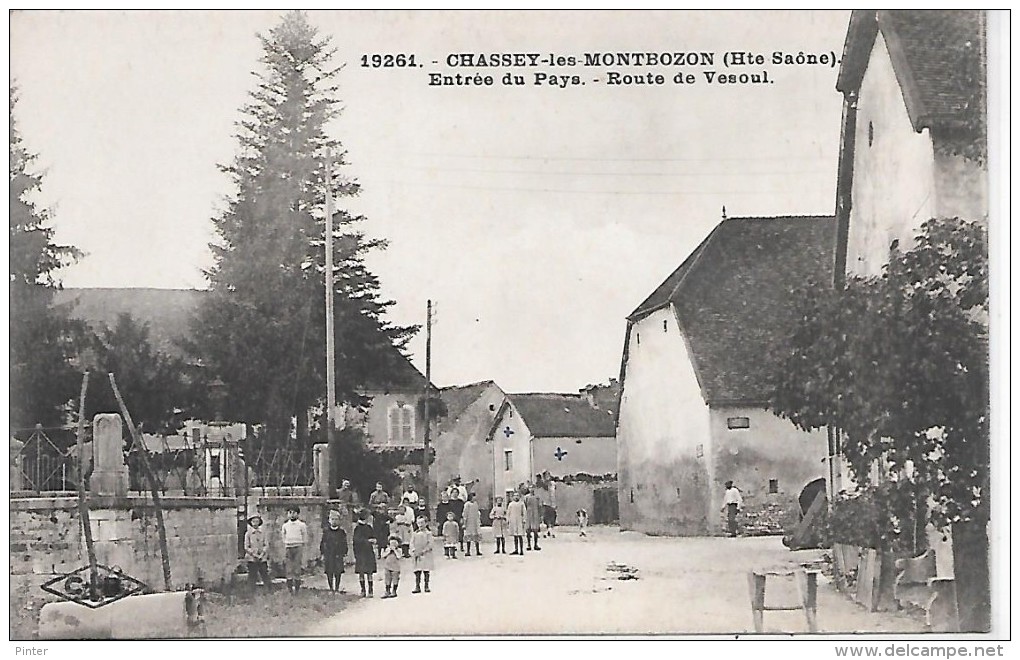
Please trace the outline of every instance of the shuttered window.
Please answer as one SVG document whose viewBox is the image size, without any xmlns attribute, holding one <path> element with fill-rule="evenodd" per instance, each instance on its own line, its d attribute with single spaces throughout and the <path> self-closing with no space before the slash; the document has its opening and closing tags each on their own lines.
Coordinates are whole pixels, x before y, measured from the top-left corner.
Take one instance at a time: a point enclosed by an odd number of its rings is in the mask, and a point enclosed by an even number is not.
<svg viewBox="0 0 1020 660">
<path fill-rule="evenodd" d="M 389 409 L 389 440 L 391 444 L 408 445 L 414 444 L 414 410 L 412 406 L 402 403 L 396 403 Z"/>
</svg>

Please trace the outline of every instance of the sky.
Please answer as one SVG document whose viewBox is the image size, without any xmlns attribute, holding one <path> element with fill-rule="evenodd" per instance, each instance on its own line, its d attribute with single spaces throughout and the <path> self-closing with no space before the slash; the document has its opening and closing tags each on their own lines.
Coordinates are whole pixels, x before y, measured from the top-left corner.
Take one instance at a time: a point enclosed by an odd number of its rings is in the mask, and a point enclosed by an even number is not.
<svg viewBox="0 0 1020 660">
<path fill-rule="evenodd" d="M 769 64 L 773 51 L 840 54 L 849 14 L 842 11 L 416 12 L 402 11 L 310 11 L 309 21 L 334 41 L 344 112 L 329 128 L 348 151 L 341 176 L 363 185 L 358 199 L 340 199 L 341 207 L 367 216 L 360 229 L 390 242 L 387 249 L 367 259 L 392 307 L 393 322 L 424 324 L 427 299 L 435 301 L 431 378 L 440 387 L 493 379 L 507 392 L 572 391 L 619 375 L 627 315 L 670 274 L 721 220 L 724 205 L 728 216 L 833 214 L 841 105 L 835 82 L 838 66 Z M 27 11 L 10 16 L 11 78 L 19 87 L 17 118 L 25 142 L 46 175 L 39 201 L 52 208 L 56 240 L 85 250 L 86 258 L 59 273 L 65 287 L 205 288 L 213 218 L 233 189 L 216 165 L 230 162 L 236 152 L 234 125 L 252 87 L 262 48 L 257 36 L 280 22 L 280 12 Z M 620 52 L 713 52 L 713 66 L 549 67 L 512 70 L 526 79 L 523 87 L 499 84 L 508 68 L 454 68 L 446 65 L 449 54 L 530 53 L 567 57 Z M 494 75 L 492 87 L 429 86 L 429 73 Z M 362 54 L 413 53 L 421 68 L 363 68 Z M 770 84 L 707 84 L 705 71 L 760 73 L 766 70 Z M 665 85 L 607 85 L 609 71 L 627 74 L 663 73 Z M 721 59 L 730 50 L 765 54 L 767 64 L 727 70 Z M 535 72 L 579 76 L 585 85 L 534 85 Z M 409 344 L 415 365 L 424 372 L 424 331 Z M 696 83 L 673 84 L 678 71 L 695 75 Z"/>
</svg>

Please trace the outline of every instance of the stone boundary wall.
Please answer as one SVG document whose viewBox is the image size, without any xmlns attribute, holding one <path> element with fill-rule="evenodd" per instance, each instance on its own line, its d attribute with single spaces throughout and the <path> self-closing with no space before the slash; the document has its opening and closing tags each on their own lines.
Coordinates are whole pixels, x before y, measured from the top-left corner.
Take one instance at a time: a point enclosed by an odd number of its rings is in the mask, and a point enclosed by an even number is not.
<svg viewBox="0 0 1020 660">
<path fill-rule="evenodd" d="M 161 498 L 171 564 L 171 574 L 174 586 L 178 589 L 188 583 L 199 583 L 212 587 L 228 582 L 237 565 L 236 499 L 232 498 L 192 497 Z M 53 575 L 76 569 L 88 563 L 75 497 L 12 499 L 9 504 L 9 523 L 11 544 L 10 569 L 12 576 L 33 575 L 40 584 Z M 98 562 L 110 566 L 119 566 L 129 575 L 157 589 L 162 589 L 163 583 L 155 510 L 150 497 L 142 495 L 129 495 L 125 497 L 109 496 L 89 497 L 91 527 Z"/>
</svg>

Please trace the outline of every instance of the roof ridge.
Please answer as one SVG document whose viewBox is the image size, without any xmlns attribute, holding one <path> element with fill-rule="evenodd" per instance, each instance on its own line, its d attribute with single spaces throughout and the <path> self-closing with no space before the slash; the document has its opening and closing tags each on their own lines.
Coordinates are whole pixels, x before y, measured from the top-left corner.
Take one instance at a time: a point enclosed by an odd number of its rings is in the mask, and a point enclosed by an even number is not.
<svg viewBox="0 0 1020 660">
<path fill-rule="evenodd" d="M 681 286 L 684 284 L 691 272 L 695 270 L 703 254 L 705 253 L 721 227 L 725 224 L 726 219 L 717 224 L 705 239 L 698 247 L 692 256 L 693 258 L 690 264 L 666 299 L 668 303 L 673 303 L 674 298 L 680 290 Z"/>
<path fill-rule="evenodd" d="M 547 396 L 551 397 L 556 396 L 561 397 L 584 398 L 580 393 L 569 393 L 547 392 L 520 392 L 518 393 L 508 393 L 506 397 L 535 396 Z"/>
<path fill-rule="evenodd" d="M 484 380 L 462 385 L 453 385 L 440 388 L 442 391 L 446 391 L 456 389 L 466 389 L 472 387 L 476 387 L 482 385 L 495 384 L 493 380 L 489 379 L 490 380 Z"/>
</svg>

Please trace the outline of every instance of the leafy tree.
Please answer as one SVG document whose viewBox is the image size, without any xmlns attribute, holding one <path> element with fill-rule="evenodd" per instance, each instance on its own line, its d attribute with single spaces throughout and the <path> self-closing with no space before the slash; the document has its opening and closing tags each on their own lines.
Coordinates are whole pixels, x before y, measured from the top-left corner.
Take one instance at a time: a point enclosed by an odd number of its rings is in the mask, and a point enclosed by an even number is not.
<svg viewBox="0 0 1020 660">
<path fill-rule="evenodd" d="M 361 498 L 362 503 L 366 503 L 377 482 L 381 482 L 389 494 L 398 494 L 401 483 L 397 468 L 409 462 L 408 452 L 404 450 L 382 450 L 370 448 L 367 444 L 364 432 L 359 428 L 348 427 L 338 433 L 338 440 L 332 453 L 330 470 L 337 474 L 338 479 L 346 479 L 350 481 L 353 489 Z M 324 429 L 320 428 L 314 432 L 320 442 L 325 442 Z"/>
<path fill-rule="evenodd" d="M 320 37 L 301 12 L 291 12 L 265 36 L 260 36 L 264 50 L 257 84 L 243 110 L 236 137 L 240 151 L 232 164 L 221 168 L 231 176 L 237 191 L 214 222 L 219 242 L 213 245 L 215 264 L 206 274 L 211 286 L 193 325 L 193 349 L 210 373 L 224 381 L 228 394 L 224 412 L 234 419 L 265 424 L 270 438 L 286 438 L 293 415 L 303 422 L 305 410 L 321 399 L 325 389 L 324 358 L 324 162 L 331 151 L 337 164 L 344 164 L 341 144 L 326 134 L 326 125 L 339 114 L 337 67 L 330 63 L 335 52 L 329 37 Z M 338 400 L 356 400 L 355 390 L 369 374 L 383 378 L 398 365 L 399 353 L 416 328 L 394 326 L 383 318 L 391 303 L 380 298 L 378 280 L 363 264 L 367 252 L 386 247 L 382 240 L 368 238 L 353 226 L 361 219 L 342 211 L 335 214 L 336 235 L 334 262 L 337 276 L 335 313 Z M 346 196 L 358 193 L 357 183 L 347 183 L 339 191 Z"/>
<path fill-rule="evenodd" d="M 87 419 L 101 412 L 121 412 L 107 377 L 108 372 L 115 373 L 118 385 L 134 422 L 146 431 L 156 433 L 169 433 L 177 430 L 182 421 L 193 414 L 203 393 L 201 386 L 193 386 L 188 365 L 180 358 L 155 349 L 150 339 L 150 331 L 147 324 L 136 321 L 130 314 L 119 314 L 114 327 L 104 325 L 81 344 L 82 362 L 88 366 L 95 376 L 90 382 L 86 403 Z"/>
<path fill-rule="evenodd" d="M 31 169 L 36 156 L 28 151 L 18 130 L 15 118 L 17 95 L 13 90 L 10 99 L 9 299 L 10 309 L 10 405 L 12 426 L 23 427 L 36 424 L 53 425 L 62 422 L 64 405 L 77 394 L 78 378 L 71 361 L 74 352 L 72 339 L 75 325 L 51 307 L 54 292 L 60 287 L 55 271 L 80 257 L 81 253 L 73 247 L 55 244 L 49 211 L 32 201 L 42 185 L 42 176 Z"/>
<path fill-rule="evenodd" d="M 889 262 L 880 278 L 851 278 L 843 290 L 812 288 L 803 295 L 802 320 L 791 340 L 790 352 L 778 367 L 772 409 L 805 430 L 828 425 L 840 429 L 846 437 L 841 449 L 859 485 L 870 487 L 870 467 L 881 460 L 899 486 L 888 490 L 884 503 L 893 521 L 903 521 L 918 504 L 932 498 L 928 519 L 940 529 L 965 520 L 981 524 L 988 519 L 989 408 L 988 277 L 986 230 L 981 224 L 954 219 L 929 220 L 921 227 L 914 247 L 904 253 L 894 244 Z"/>
</svg>

